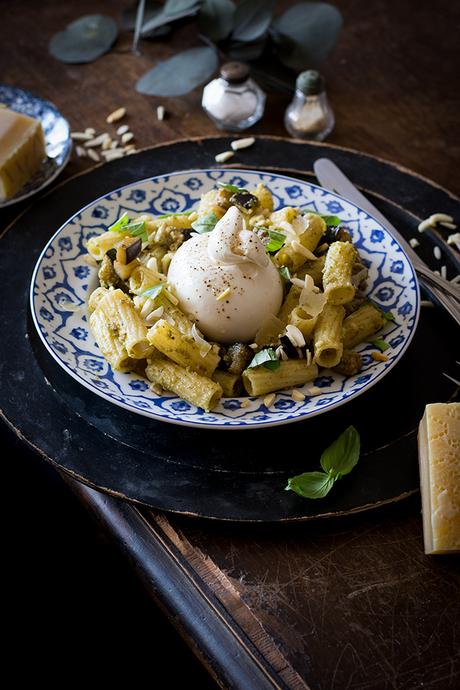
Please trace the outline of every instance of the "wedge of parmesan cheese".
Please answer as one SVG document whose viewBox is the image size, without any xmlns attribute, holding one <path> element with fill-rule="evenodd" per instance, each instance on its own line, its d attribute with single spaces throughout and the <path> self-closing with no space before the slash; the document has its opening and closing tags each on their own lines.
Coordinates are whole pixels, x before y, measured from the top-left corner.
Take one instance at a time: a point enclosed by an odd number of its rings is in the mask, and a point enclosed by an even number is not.
<svg viewBox="0 0 460 690">
<path fill-rule="evenodd" d="M 419 456 L 425 554 L 438 554 L 460 552 L 460 403 L 435 403 L 426 406 L 424 415 L 419 426 Z"/>
<path fill-rule="evenodd" d="M 5 108 L 0 108 L 0 201 L 4 201 L 15 195 L 33 175 L 39 168 L 42 161 L 46 157 L 44 135 L 40 121 Z"/>
</svg>

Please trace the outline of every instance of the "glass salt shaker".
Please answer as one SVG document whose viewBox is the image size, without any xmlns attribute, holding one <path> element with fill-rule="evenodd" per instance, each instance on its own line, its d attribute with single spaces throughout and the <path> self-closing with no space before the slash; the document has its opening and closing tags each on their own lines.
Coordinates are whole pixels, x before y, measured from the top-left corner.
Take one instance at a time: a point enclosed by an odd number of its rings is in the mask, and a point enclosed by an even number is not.
<svg viewBox="0 0 460 690">
<path fill-rule="evenodd" d="M 249 75 L 249 68 L 246 64 L 234 61 L 226 63 L 221 67 L 219 77 L 207 84 L 203 90 L 202 107 L 218 128 L 233 131 L 242 131 L 252 126 L 262 117 L 264 110 L 266 97 L 263 91 Z"/>
<path fill-rule="evenodd" d="M 294 97 L 287 109 L 285 115 L 285 126 L 290 135 L 294 137 L 321 141 L 332 131 L 335 121 L 333 112 L 329 104 L 325 90 L 323 77 L 315 70 L 309 70 L 299 74 L 296 83 L 296 89 Z"/>
</svg>

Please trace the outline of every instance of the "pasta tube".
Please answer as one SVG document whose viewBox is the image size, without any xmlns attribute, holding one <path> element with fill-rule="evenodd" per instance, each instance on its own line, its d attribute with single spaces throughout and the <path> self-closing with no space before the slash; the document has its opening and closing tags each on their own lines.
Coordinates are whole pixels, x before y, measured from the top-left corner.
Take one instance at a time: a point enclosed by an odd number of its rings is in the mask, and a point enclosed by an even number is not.
<svg viewBox="0 0 460 690">
<path fill-rule="evenodd" d="M 152 345 L 148 342 L 147 335 L 147 328 L 133 304 L 132 300 L 119 289 L 114 290 L 108 290 L 104 297 L 99 301 L 96 309 L 91 316 L 97 313 L 102 313 L 105 320 L 107 330 L 124 346 L 128 355 L 135 359 L 141 359 L 147 357 L 152 351 Z M 96 336 L 96 341 L 99 342 Z"/>
<path fill-rule="evenodd" d="M 219 401 L 222 395 L 222 389 L 220 385 L 214 381 L 195 372 L 187 370 L 175 363 L 164 359 L 155 359 L 149 360 L 146 370 L 146 374 L 149 380 L 172 392 L 194 405 L 203 409 L 207 412 L 214 408 Z"/>
<path fill-rule="evenodd" d="M 113 231 L 108 231 L 96 236 L 90 238 L 86 244 L 86 248 L 92 257 L 98 261 L 102 260 L 107 251 L 113 248 L 126 237 L 126 234 L 120 233 Z"/>
<path fill-rule="evenodd" d="M 312 317 L 307 313 L 303 307 L 297 305 L 292 311 L 289 318 L 289 323 L 297 327 L 301 331 L 304 336 L 306 340 L 310 340 L 317 321 L 317 317 Z"/>
<path fill-rule="evenodd" d="M 222 388 L 224 397 L 233 397 L 239 394 L 241 386 L 241 376 L 237 374 L 231 374 L 230 372 L 216 369 L 212 377 L 214 381 L 216 381 Z"/>
<path fill-rule="evenodd" d="M 202 356 L 200 346 L 194 341 L 182 335 L 178 328 L 170 324 L 164 319 L 160 319 L 147 333 L 148 340 L 155 348 L 175 362 L 186 368 L 194 371 L 208 377 L 211 377 L 221 359 L 212 348 L 205 356 Z"/>
<path fill-rule="evenodd" d="M 281 266 L 287 266 L 293 272 L 297 271 L 305 262 L 308 258 L 307 253 L 311 254 L 316 248 L 326 229 L 325 221 L 318 215 L 314 214 L 307 214 L 308 220 L 308 227 L 298 236 L 297 249 L 295 244 L 288 244 L 280 249 L 275 256 L 276 263 Z M 307 251 L 302 253 L 301 248 Z M 310 256 L 310 261 L 315 259 Z"/>
<path fill-rule="evenodd" d="M 90 316 L 89 322 L 91 330 L 102 353 L 114 370 L 125 371 L 130 371 L 132 361 L 128 354 L 126 348 L 110 327 L 110 322 L 105 312 L 97 308 Z"/>
<path fill-rule="evenodd" d="M 344 347 L 348 349 L 352 348 L 362 342 L 366 341 L 383 327 L 385 320 L 380 311 L 371 303 L 367 302 L 345 319 L 343 323 L 343 339 Z"/>
<path fill-rule="evenodd" d="M 317 287 L 322 288 L 323 284 L 323 271 L 325 263 L 326 257 L 326 253 L 317 258 L 317 260 L 307 261 L 305 265 L 301 267 L 297 273 L 297 277 L 303 279 L 308 273 L 313 279 L 314 283 Z"/>
<path fill-rule="evenodd" d="M 256 368 L 246 369 L 243 373 L 243 384 L 248 394 L 252 396 L 264 395 L 268 393 L 286 388 L 302 385 L 314 379 L 318 374 L 318 367 L 314 364 L 307 364 L 307 360 L 303 359 L 295 360 L 281 361 L 278 369 L 274 371 L 268 369 L 261 366 Z"/>
<path fill-rule="evenodd" d="M 293 285 L 290 290 L 277 316 L 280 321 L 281 321 L 283 326 L 286 326 L 289 321 L 290 315 L 294 308 L 298 306 L 299 302 L 299 298 L 301 291 L 298 287 Z"/>
<path fill-rule="evenodd" d="M 342 326 L 345 314 L 345 309 L 341 306 L 333 305 L 326 303 L 322 311 L 318 317 L 313 336 L 314 346 L 314 360 L 320 367 L 330 368 L 336 366 L 340 361 L 343 353 L 342 332 Z"/>
<path fill-rule="evenodd" d="M 353 245 L 348 242 L 335 242 L 331 244 L 327 253 L 323 273 L 323 288 L 328 302 L 333 305 L 341 305 L 351 301 L 353 299 L 356 290 L 351 281 L 352 271 L 353 265 L 357 257 L 356 251 Z"/>
<path fill-rule="evenodd" d="M 144 265 L 140 265 L 133 270 L 129 278 L 129 288 L 132 293 L 136 294 L 140 294 L 150 288 L 153 287 L 161 282 L 161 278 L 158 273 L 150 269 Z"/>
</svg>

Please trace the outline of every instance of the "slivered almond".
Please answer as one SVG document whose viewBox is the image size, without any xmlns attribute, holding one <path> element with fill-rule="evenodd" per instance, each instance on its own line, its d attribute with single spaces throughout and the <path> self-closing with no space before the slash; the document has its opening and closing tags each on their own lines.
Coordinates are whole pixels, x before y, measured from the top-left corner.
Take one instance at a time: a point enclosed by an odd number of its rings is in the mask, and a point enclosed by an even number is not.
<svg viewBox="0 0 460 690">
<path fill-rule="evenodd" d="M 220 153 L 215 156 L 215 161 L 219 163 L 223 163 L 225 162 L 234 156 L 234 152 L 232 151 L 225 151 L 221 153 Z"/>
<path fill-rule="evenodd" d="M 77 141 L 88 141 L 92 139 L 92 136 L 88 134 L 85 132 L 71 132 L 71 139 Z"/>
<path fill-rule="evenodd" d="M 106 122 L 110 124 L 120 120 L 126 115 L 126 108 L 122 107 L 120 107 L 108 115 L 106 119 Z"/>
<path fill-rule="evenodd" d="M 126 144 L 130 142 L 133 138 L 134 140 L 134 135 L 133 133 L 128 131 L 121 136 L 121 142 L 122 144 Z"/>
<path fill-rule="evenodd" d="M 253 137 L 247 137 L 249 138 L 244 138 L 236 140 L 232 142 L 231 143 L 231 147 L 233 151 L 235 151 L 247 148 L 251 146 L 255 143 L 255 138 Z"/>
<path fill-rule="evenodd" d="M 96 151 L 93 149 L 91 148 L 87 150 L 87 154 L 89 158 L 96 162 L 100 162 L 100 157 Z"/>
<path fill-rule="evenodd" d="M 100 146 L 104 144 L 104 143 L 109 137 L 108 133 L 102 133 L 102 134 L 94 138 L 87 141 L 85 141 L 84 146 L 87 148 L 92 148 Z"/>
<path fill-rule="evenodd" d="M 298 389 L 294 389 L 291 396 L 294 401 L 299 402 L 304 401 L 306 396 L 300 391 Z"/>
<path fill-rule="evenodd" d="M 116 131 L 117 135 L 121 136 L 122 135 L 126 133 L 129 129 L 128 125 L 124 124 L 119 127 L 118 128 Z"/>
<path fill-rule="evenodd" d="M 268 408 L 272 406 L 276 398 L 276 394 L 275 393 L 271 393 L 266 396 L 265 396 L 263 401 L 264 405 Z"/>
<path fill-rule="evenodd" d="M 164 106 L 160 105 L 157 108 L 157 118 L 159 121 L 163 121 L 165 116 L 165 110 Z"/>
</svg>

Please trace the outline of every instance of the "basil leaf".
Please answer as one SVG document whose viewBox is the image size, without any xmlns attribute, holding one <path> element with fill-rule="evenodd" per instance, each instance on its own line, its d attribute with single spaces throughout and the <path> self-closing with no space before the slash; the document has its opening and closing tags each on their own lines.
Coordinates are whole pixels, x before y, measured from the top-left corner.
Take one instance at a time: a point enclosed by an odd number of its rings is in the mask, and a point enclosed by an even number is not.
<svg viewBox="0 0 460 690">
<path fill-rule="evenodd" d="M 150 297 L 148 298 L 154 299 L 162 292 L 164 288 L 164 284 L 158 284 L 148 289 L 142 293 L 141 292 L 141 296 L 146 297 Z"/>
<path fill-rule="evenodd" d="M 380 310 L 383 318 L 388 321 L 395 321 L 395 317 L 393 313 L 389 310 L 389 311 Z"/>
<path fill-rule="evenodd" d="M 278 360 L 274 360 L 272 361 L 268 361 L 263 363 L 264 368 L 266 368 L 272 371 L 275 371 L 280 368 L 280 361 Z"/>
<path fill-rule="evenodd" d="M 128 232 L 133 237 L 140 236 L 143 242 L 148 242 L 148 235 L 145 228 L 145 221 L 135 221 L 127 224 L 122 228 L 122 232 Z"/>
<path fill-rule="evenodd" d="M 274 370 L 278 369 L 280 365 L 278 358 L 273 348 L 265 348 L 256 354 L 246 369 L 254 368 L 262 365 L 269 369 Z"/>
<path fill-rule="evenodd" d="M 124 212 L 122 215 L 113 225 L 109 226 L 108 230 L 111 231 L 120 231 L 123 227 L 124 226 L 129 223 L 128 213 Z"/>
<path fill-rule="evenodd" d="M 283 266 L 277 270 L 279 271 L 279 272 L 283 280 L 289 283 L 291 279 L 291 275 L 288 267 L 287 266 Z"/>
<path fill-rule="evenodd" d="M 214 228 L 218 221 L 217 217 L 214 212 L 211 212 L 198 219 L 192 223 L 192 228 L 197 232 L 201 234 L 211 232 Z"/>
<path fill-rule="evenodd" d="M 155 218 L 159 219 L 163 219 L 171 217 L 183 216 L 187 216 L 192 214 L 194 212 L 192 210 L 188 211 L 175 213 L 168 213 L 160 215 Z"/>
<path fill-rule="evenodd" d="M 320 460 L 320 463 L 323 470 L 335 479 L 343 476 L 349 473 L 358 462 L 360 454 L 360 437 L 358 432 L 353 426 L 349 426 L 323 453 Z"/>
<path fill-rule="evenodd" d="M 342 224 L 341 220 L 338 216 L 332 215 L 331 216 L 327 215 L 321 215 L 321 217 L 325 222 L 328 227 L 337 227 L 341 225 Z"/>
<path fill-rule="evenodd" d="M 272 253 L 276 252 L 281 249 L 284 244 L 286 239 L 286 234 L 272 230 L 268 230 L 270 240 L 268 244 L 267 244 L 265 248 L 268 253 Z"/>
<path fill-rule="evenodd" d="M 327 495 L 334 484 L 335 478 L 328 474 L 318 471 L 314 471 L 301 474 L 288 479 L 288 483 L 285 490 L 291 490 L 303 497 L 313 499 L 323 498 Z"/>
<path fill-rule="evenodd" d="M 231 184 L 227 184 L 219 182 L 217 184 L 222 188 L 233 193 L 244 193 L 248 191 L 244 188 L 241 188 Z"/>
<path fill-rule="evenodd" d="M 382 352 L 385 352 L 388 348 L 389 350 L 390 346 L 385 340 L 377 338 L 370 341 L 373 344 Z"/>
<path fill-rule="evenodd" d="M 319 216 L 324 220 L 327 226 L 332 227 L 339 227 L 342 223 L 341 219 L 335 215 L 328 215 L 320 214 L 307 208 L 303 210 L 304 212 Z"/>
</svg>

